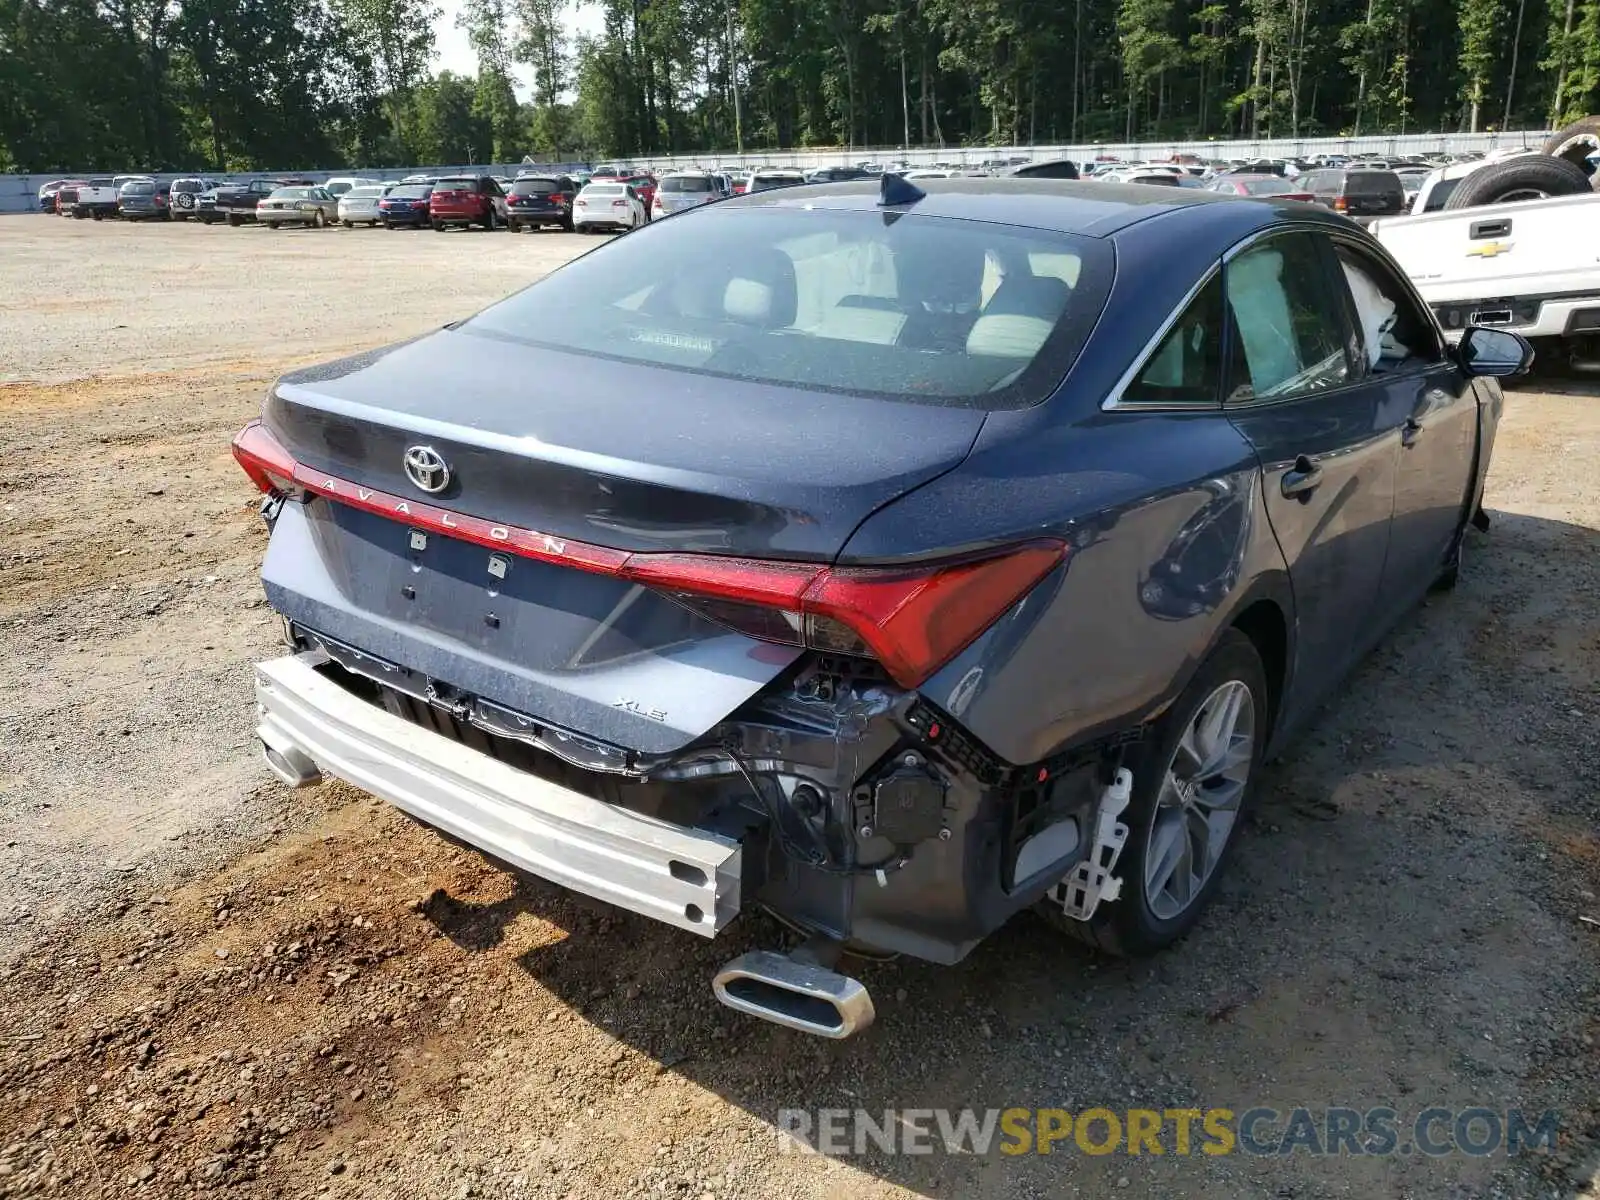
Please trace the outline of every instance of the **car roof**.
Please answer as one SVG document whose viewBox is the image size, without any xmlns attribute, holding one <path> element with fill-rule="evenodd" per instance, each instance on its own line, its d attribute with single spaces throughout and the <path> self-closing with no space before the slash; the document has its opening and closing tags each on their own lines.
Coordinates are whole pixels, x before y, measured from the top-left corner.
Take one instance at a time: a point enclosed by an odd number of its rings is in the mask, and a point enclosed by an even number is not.
<svg viewBox="0 0 1600 1200">
<path fill-rule="evenodd" d="M 918 214 L 1001 223 L 1093 237 L 1109 236 L 1136 223 L 1179 209 L 1217 205 L 1232 211 L 1254 209 L 1268 211 L 1267 206 L 1241 205 L 1225 196 L 1200 189 L 1152 188 L 1146 185 L 1072 181 L 1063 179 L 996 177 L 955 177 L 919 180 L 915 184 L 926 195 L 910 209 Z M 723 201 L 717 208 L 773 207 L 876 211 L 881 187 L 875 179 L 748 193 Z M 1349 222 L 1329 214 L 1329 220 L 1343 228 Z"/>
</svg>

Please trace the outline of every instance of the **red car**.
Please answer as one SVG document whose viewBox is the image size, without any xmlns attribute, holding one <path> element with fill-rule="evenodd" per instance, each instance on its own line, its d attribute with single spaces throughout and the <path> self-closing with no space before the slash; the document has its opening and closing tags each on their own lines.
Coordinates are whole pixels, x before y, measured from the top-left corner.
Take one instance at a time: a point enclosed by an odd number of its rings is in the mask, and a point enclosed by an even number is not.
<svg viewBox="0 0 1600 1200">
<path fill-rule="evenodd" d="M 644 205 L 648 220 L 652 214 L 653 204 L 657 183 L 656 179 L 648 174 L 639 174 L 620 179 L 620 181 L 634 188 Z"/>
<path fill-rule="evenodd" d="M 429 217 L 433 230 L 440 231 L 453 224 L 465 225 L 480 224 L 486 229 L 493 230 L 504 226 L 508 216 L 506 197 L 499 185 L 490 175 L 449 176 L 438 179 L 429 198 Z"/>
<path fill-rule="evenodd" d="M 1208 190 L 1235 195 L 1259 198 L 1269 198 L 1309 202 L 1315 200 L 1311 193 L 1299 190 L 1289 181 L 1277 175 L 1265 174 L 1235 174 L 1220 176 L 1207 185 Z"/>
<path fill-rule="evenodd" d="M 70 217 L 72 208 L 76 202 L 78 189 L 88 182 L 84 180 L 65 180 L 54 196 L 53 212 L 57 215 Z"/>
</svg>

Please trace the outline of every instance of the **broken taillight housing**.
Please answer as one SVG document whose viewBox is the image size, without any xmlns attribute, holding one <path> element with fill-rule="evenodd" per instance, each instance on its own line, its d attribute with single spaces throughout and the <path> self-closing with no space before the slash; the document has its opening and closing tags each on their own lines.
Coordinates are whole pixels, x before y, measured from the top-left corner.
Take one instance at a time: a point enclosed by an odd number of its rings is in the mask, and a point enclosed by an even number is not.
<svg viewBox="0 0 1600 1200">
<path fill-rule="evenodd" d="M 961 651 L 1066 557 L 1064 544 L 1054 540 L 1036 540 L 979 557 L 907 567 L 837 567 L 689 554 L 634 554 L 624 563 L 618 574 L 657 589 L 714 621 L 757 638 L 831 653 L 872 657 L 902 686 L 916 686 Z"/>
<path fill-rule="evenodd" d="M 244 427 L 232 442 L 233 455 L 252 482 L 264 493 L 298 497 L 303 495 L 303 490 L 293 479 L 296 461 L 260 421 L 252 421 Z"/>
<path fill-rule="evenodd" d="M 408 524 L 520 556 L 625 579 L 657 591 L 714 622 L 757 639 L 830 653 L 874 658 L 901 686 L 916 687 L 972 642 L 1067 557 L 1066 544 L 1056 539 L 1038 539 L 958 559 L 898 566 L 842 566 L 691 553 L 623 551 L 519 531 L 416 502 L 404 505 Z M 390 517 L 398 500 L 321 474 L 299 473 L 293 457 L 258 420 L 235 437 L 232 452 L 261 491 L 297 499 L 318 494 Z"/>
</svg>

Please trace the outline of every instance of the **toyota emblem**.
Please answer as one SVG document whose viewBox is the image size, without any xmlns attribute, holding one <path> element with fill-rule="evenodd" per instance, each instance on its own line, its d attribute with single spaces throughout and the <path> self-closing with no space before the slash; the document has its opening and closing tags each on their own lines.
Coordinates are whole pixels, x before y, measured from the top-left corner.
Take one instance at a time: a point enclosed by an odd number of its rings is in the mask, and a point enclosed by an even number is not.
<svg viewBox="0 0 1600 1200">
<path fill-rule="evenodd" d="M 429 446 L 415 445 L 406 450 L 403 461 L 405 473 L 413 484 L 423 491 L 432 494 L 442 492 L 449 485 L 451 474 L 448 465 L 440 454 Z"/>
</svg>

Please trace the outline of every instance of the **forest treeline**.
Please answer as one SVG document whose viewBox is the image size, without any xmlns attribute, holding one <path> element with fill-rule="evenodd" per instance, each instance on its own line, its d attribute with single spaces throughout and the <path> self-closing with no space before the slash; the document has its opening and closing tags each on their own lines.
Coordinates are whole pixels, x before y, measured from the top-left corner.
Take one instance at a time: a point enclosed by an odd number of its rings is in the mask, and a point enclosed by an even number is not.
<svg viewBox="0 0 1600 1200">
<path fill-rule="evenodd" d="M 247 170 L 261 168 L 514 161 L 526 154 L 574 158 L 822 146 L 959 146 L 1542 128 L 1600 107 L 1600 0 L 1053 0 L 587 0 L 597 34 L 574 36 L 572 0 L 466 0 L 459 17 L 478 59 L 475 75 L 433 70 L 440 12 L 426 0 L 0 0 L 0 172 L 111 168 Z M 517 95 L 517 76 L 532 79 L 531 94 Z"/>
</svg>

